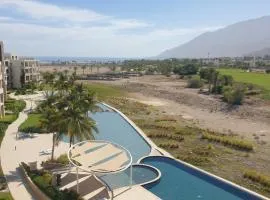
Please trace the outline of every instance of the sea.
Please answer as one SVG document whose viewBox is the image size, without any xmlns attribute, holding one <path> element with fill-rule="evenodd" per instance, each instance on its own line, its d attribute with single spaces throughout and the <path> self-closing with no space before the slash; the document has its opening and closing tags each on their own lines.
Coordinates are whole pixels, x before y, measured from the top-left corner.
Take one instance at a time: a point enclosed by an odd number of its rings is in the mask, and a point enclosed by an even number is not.
<svg viewBox="0 0 270 200">
<path fill-rule="evenodd" d="M 118 63 L 119 62 L 123 62 L 124 60 L 128 60 L 135 59 L 137 58 L 125 58 L 107 57 L 66 57 L 48 56 L 34 56 L 35 59 L 39 60 L 40 63 L 58 63 L 67 62 L 84 63 L 103 63 L 114 62 Z"/>
</svg>

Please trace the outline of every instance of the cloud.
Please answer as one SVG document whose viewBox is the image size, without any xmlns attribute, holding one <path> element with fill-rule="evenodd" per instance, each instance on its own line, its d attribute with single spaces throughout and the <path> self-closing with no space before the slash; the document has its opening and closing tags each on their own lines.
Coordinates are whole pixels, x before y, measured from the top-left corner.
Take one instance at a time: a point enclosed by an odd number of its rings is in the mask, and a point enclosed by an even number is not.
<svg viewBox="0 0 270 200">
<path fill-rule="evenodd" d="M 111 16 L 101 14 L 89 9 L 84 9 L 73 7 L 61 7 L 56 5 L 34 1 L 26 0 L 0 0 L 0 8 L 6 8 L 15 9 L 19 13 L 26 15 L 27 17 L 31 17 L 34 20 L 41 20 L 58 21 L 69 22 L 73 24 L 81 24 L 85 26 L 90 24 L 84 24 L 90 22 L 95 22 L 95 26 L 99 21 L 104 27 L 104 25 L 113 27 L 115 29 L 126 29 L 143 28 L 149 26 L 149 24 L 135 19 L 118 19 Z"/>
<path fill-rule="evenodd" d="M 135 57 L 154 56 L 158 54 L 163 50 L 187 41 L 207 30 L 216 30 L 217 27 L 183 29 L 155 29 L 141 34 L 137 34 L 133 32 L 128 34 L 122 34 L 118 32 L 113 28 L 109 26 L 99 27 L 83 27 L 79 26 L 75 27 L 51 27 L 42 25 L 18 23 L 12 23 L 0 22 L 0 35 L 4 38 L 7 43 L 8 50 L 12 49 L 19 54 L 28 56 L 35 55 L 41 55 L 76 56 L 98 56 Z"/>
<path fill-rule="evenodd" d="M 19 12 L 23 14 L 25 14 L 33 18 L 34 19 L 56 19 L 65 20 L 73 22 L 85 22 L 101 20 L 108 18 L 109 17 L 90 10 L 75 8 L 69 8 L 65 7 L 63 8 L 55 5 L 38 2 L 34 1 L 24 0 L 1 0 L 0 2 L 0 6 L 12 8 Z"/>
<path fill-rule="evenodd" d="M 62 7 L 51 4 L 28 0 L 0 0 L 0 10 L 8 11 L 13 8 L 13 12 L 6 16 L 0 17 L 0 32 L 1 38 L 6 44 L 7 50 L 22 55 L 29 56 L 33 55 L 50 56 L 96 56 L 137 57 L 154 56 L 158 54 L 163 50 L 185 42 L 206 31 L 211 31 L 221 27 L 206 27 L 178 28 L 166 29 L 145 21 L 135 19 L 123 18 L 118 18 L 99 13 L 92 10 L 73 7 Z"/>
</svg>

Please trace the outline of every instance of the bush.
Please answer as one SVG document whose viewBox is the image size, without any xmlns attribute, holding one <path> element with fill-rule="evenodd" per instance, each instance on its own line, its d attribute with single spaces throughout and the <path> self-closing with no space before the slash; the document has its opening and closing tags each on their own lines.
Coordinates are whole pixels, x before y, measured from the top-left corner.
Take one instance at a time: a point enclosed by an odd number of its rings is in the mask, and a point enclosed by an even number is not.
<svg viewBox="0 0 270 200">
<path fill-rule="evenodd" d="M 187 85 L 188 88 L 201 88 L 203 86 L 203 82 L 200 80 L 196 78 L 192 78 L 194 79 L 189 79 Z"/>
<path fill-rule="evenodd" d="M 0 125 L 0 145 L 2 141 L 5 134 L 5 132 L 8 127 L 8 123 L 1 122 Z"/>
<path fill-rule="evenodd" d="M 192 75 L 197 74 L 198 70 L 198 66 L 194 64 L 187 64 L 183 66 L 178 66 L 173 69 L 173 71 L 175 74 L 182 75 Z"/>
<path fill-rule="evenodd" d="M 42 170 L 30 171 L 30 167 L 27 164 L 23 163 L 22 164 L 23 168 L 24 168 L 28 175 L 31 179 L 37 186 L 41 191 L 42 191 L 49 197 L 53 200 L 83 200 L 77 192 L 65 189 L 66 190 L 60 190 L 56 187 L 52 185 L 52 174 L 47 171 Z"/>
<path fill-rule="evenodd" d="M 25 101 L 21 100 L 9 99 L 6 101 L 5 102 L 5 109 L 13 112 L 14 113 L 18 113 L 22 111 L 24 110 L 22 109 L 24 109 L 26 105 Z"/>
<path fill-rule="evenodd" d="M 64 165 L 69 164 L 69 160 L 67 154 L 63 154 L 61 155 L 55 160 L 59 163 L 64 164 Z"/>
<path fill-rule="evenodd" d="M 172 135 L 164 133 L 160 133 L 156 134 L 149 134 L 148 137 L 151 138 L 164 138 L 174 140 L 180 142 L 184 140 L 184 137 L 180 135 Z"/>
<path fill-rule="evenodd" d="M 202 138 L 203 139 L 208 139 L 206 140 L 215 142 L 220 143 L 226 146 L 230 146 L 236 149 L 238 149 L 248 151 L 252 151 L 253 149 L 253 145 L 249 142 L 242 140 L 232 138 L 228 136 L 221 136 L 208 133 L 203 133 Z"/>
<path fill-rule="evenodd" d="M 243 177 L 248 179 L 252 181 L 260 184 L 266 187 L 269 187 L 270 189 L 270 177 L 264 175 L 257 172 L 253 170 L 249 171 L 244 172 L 244 173 Z"/>
<path fill-rule="evenodd" d="M 159 144 L 158 146 L 162 148 L 173 149 L 179 148 L 179 145 L 177 144 L 163 143 Z"/>
<path fill-rule="evenodd" d="M 223 92 L 223 96 L 225 101 L 232 105 L 241 105 L 244 99 L 245 93 L 245 89 L 241 86 L 237 86 L 233 87 L 229 86 L 225 86 Z"/>
<path fill-rule="evenodd" d="M 266 72 L 268 74 L 270 74 L 270 69 L 267 69 Z"/>
</svg>

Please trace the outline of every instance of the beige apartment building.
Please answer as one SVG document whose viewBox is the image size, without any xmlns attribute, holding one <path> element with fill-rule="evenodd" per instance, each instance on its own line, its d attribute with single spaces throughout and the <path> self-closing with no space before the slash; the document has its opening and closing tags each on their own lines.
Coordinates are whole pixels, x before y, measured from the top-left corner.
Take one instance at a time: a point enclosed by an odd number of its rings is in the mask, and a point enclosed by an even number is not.
<svg viewBox="0 0 270 200">
<path fill-rule="evenodd" d="M 20 57 L 13 55 L 7 55 L 4 61 L 5 64 L 6 80 L 8 88 L 20 88 L 26 84 L 30 83 L 31 82 L 38 82 L 40 81 L 39 62 L 33 58 Z"/>
</svg>

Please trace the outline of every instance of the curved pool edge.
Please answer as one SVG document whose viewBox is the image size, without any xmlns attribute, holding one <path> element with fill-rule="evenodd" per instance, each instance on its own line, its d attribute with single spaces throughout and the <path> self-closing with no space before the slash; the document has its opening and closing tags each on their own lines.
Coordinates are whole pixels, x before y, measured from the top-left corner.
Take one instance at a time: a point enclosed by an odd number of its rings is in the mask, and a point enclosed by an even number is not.
<svg viewBox="0 0 270 200">
<path fill-rule="evenodd" d="M 150 152 L 149 155 L 141 157 L 137 162 L 132 165 L 146 165 L 148 164 L 143 164 L 141 163 L 144 159 L 154 157 L 160 157 L 166 159 L 170 159 L 180 163 L 181 164 L 196 171 L 200 172 L 200 173 L 210 177 L 230 186 L 243 192 L 245 192 L 251 195 L 261 199 L 264 200 L 270 200 L 270 198 L 269 198 L 258 193 L 250 190 L 237 184 L 225 179 L 206 171 L 195 166 L 178 159 L 175 158 L 169 153 L 165 150 L 161 148 L 159 148 L 156 144 L 152 142 L 150 138 L 148 138 L 146 134 L 131 120 L 124 114 L 122 112 L 115 108 L 109 105 L 104 102 L 100 102 L 104 105 L 108 107 L 120 115 L 123 119 L 127 121 L 129 125 L 131 125 L 139 135 L 147 144 L 150 148 Z M 146 186 L 150 184 L 154 184 L 160 179 L 162 175 L 159 169 L 157 169 L 160 173 L 160 177 L 159 179 L 143 185 L 141 186 Z M 149 166 L 153 168 L 155 168 L 154 166 L 148 165 Z M 136 184 L 139 185 L 141 184 Z"/>
<path fill-rule="evenodd" d="M 177 162 L 185 166 L 201 173 L 202 174 L 210 177 L 217 180 L 218 181 L 222 182 L 243 192 L 245 192 L 260 199 L 265 200 L 270 200 L 270 198 L 269 198 L 258 193 L 250 190 L 237 184 L 225 179 L 215 175 L 211 173 L 197 167 L 185 162 L 181 160 L 165 156 L 146 156 L 139 159 L 140 164 L 143 160 L 151 158 L 159 158 L 172 160 Z"/>
<path fill-rule="evenodd" d="M 136 184 L 134 185 L 146 186 L 150 184 L 151 184 L 155 183 L 159 181 L 162 175 L 160 170 L 153 166 L 146 164 L 133 164 L 132 167 L 137 167 L 135 166 L 142 167 L 152 170 L 153 172 L 157 174 L 157 177 L 152 180 L 142 183 L 138 184 Z"/>
<path fill-rule="evenodd" d="M 150 154 L 148 155 L 154 154 L 156 150 L 157 149 L 159 148 L 156 144 L 152 142 L 138 126 L 123 113 L 117 109 L 111 106 L 104 102 L 100 102 L 104 105 L 108 107 L 117 113 L 125 120 L 129 123 L 128 124 L 132 126 L 132 128 L 134 128 L 139 135 L 140 135 L 150 148 Z"/>
</svg>

